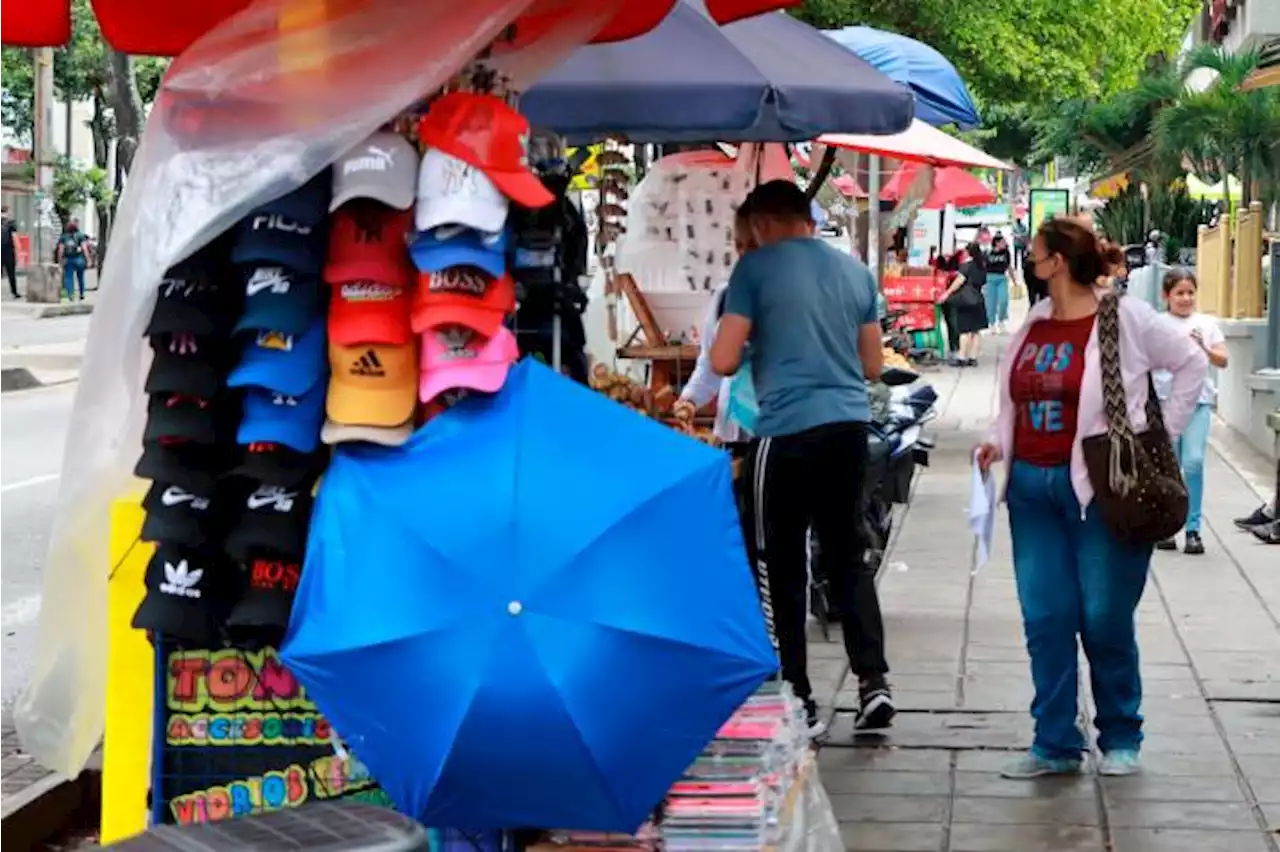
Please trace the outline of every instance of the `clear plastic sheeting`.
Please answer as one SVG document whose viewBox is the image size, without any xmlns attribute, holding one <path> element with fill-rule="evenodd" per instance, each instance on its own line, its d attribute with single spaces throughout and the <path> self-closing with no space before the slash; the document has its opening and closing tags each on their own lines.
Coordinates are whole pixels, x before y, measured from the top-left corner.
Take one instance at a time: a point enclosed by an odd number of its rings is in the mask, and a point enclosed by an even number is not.
<svg viewBox="0 0 1280 852">
<path fill-rule="evenodd" d="M 782 832 L 774 848 L 779 852 L 842 852 L 845 848 L 830 799 L 821 781 L 816 758 L 809 757 L 807 766 L 802 770 L 803 776 L 790 818 L 782 826 Z"/>
<path fill-rule="evenodd" d="M 90 331 L 64 457 L 60 505 L 45 571 L 39 642 L 32 683 L 14 709 L 17 728 L 25 746 L 43 765 L 71 776 L 79 773 L 102 736 L 107 669 L 107 580 L 116 567 L 108 564 L 110 503 L 136 489 L 132 470 L 139 456 L 146 409 L 143 386 L 151 352 L 142 336 L 165 270 L 226 230 L 256 205 L 298 187 L 370 133 L 446 83 L 530 5 L 529 0 L 364 0 L 360 2 L 317 2 L 313 0 L 259 0 L 200 39 L 172 64 L 151 114 L 122 199 Z M 521 90 L 595 34 L 617 12 L 622 0 L 573 4 L 552 31 L 497 52 L 489 64 Z"/>
</svg>

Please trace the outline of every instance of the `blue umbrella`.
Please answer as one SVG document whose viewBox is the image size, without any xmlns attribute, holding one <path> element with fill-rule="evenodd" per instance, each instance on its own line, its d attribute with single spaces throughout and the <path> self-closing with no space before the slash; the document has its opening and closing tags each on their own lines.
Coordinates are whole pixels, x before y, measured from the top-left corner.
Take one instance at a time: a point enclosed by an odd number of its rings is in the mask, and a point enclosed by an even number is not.
<svg viewBox="0 0 1280 852">
<path fill-rule="evenodd" d="M 982 123 L 976 107 L 963 80 L 951 62 L 934 48 L 908 37 L 867 27 L 858 26 L 825 32 L 829 37 L 850 50 L 896 81 L 911 87 L 916 97 L 915 117 L 928 124 L 936 126 L 956 124 L 965 129 L 970 129 Z"/>
<path fill-rule="evenodd" d="M 887 134 L 905 131 L 912 117 L 911 93 L 807 25 L 783 13 L 766 14 L 720 27 L 709 17 L 701 1 L 681 0 L 657 28 L 638 38 L 618 43 L 582 47 L 531 87 L 520 101 L 521 110 L 535 126 L 546 127 L 581 143 L 614 133 L 634 142 L 723 141 L 728 142 L 809 140 L 824 132 Z"/>
<path fill-rule="evenodd" d="M 526 359 L 511 370 L 504 390 L 491 398 L 469 398 L 431 421 L 400 448 L 340 447 L 321 486 L 283 657 L 323 713 L 402 811 L 429 825 L 469 829 L 555 827 L 633 832 L 734 710 L 776 667 L 741 538 L 727 457 Z"/>
</svg>

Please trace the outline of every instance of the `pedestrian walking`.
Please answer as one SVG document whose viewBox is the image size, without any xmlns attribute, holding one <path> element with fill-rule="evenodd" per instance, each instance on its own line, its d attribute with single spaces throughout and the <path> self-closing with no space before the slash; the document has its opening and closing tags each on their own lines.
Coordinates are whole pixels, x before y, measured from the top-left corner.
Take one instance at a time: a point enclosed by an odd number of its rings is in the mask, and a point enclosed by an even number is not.
<svg viewBox="0 0 1280 852">
<path fill-rule="evenodd" d="M 822 730 L 807 671 L 806 619 L 808 606 L 807 533 L 811 526 L 821 544 L 821 558 L 835 604 L 843 613 L 845 649 L 860 685 L 860 707 L 854 730 L 869 733 L 886 729 L 895 712 L 888 682 L 883 623 L 873 570 L 864 560 L 866 542 L 858 519 L 869 453 L 867 427 L 870 416 L 867 381 L 878 377 L 884 364 L 874 279 L 866 265 L 816 238 L 805 194 L 791 182 L 776 180 L 758 186 L 747 198 L 749 224 L 759 247 L 740 258 L 731 276 L 722 318 L 710 354 L 712 366 L 719 375 L 734 375 L 742 362 L 747 345 L 758 405 L 754 470 L 750 473 L 755 492 L 757 550 L 755 568 L 772 615 L 783 675 L 804 702 L 811 733 Z"/>
<path fill-rule="evenodd" d="M 19 299 L 19 293 L 17 288 L 16 263 L 16 235 L 17 227 L 7 205 L 0 208 L 0 250 L 4 274 L 7 279 L 12 298 Z"/>
<path fill-rule="evenodd" d="M 1275 489 L 1271 501 L 1261 505 L 1247 516 L 1235 518 L 1234 522 L 1236 526 L 1251 533 L 1262 542 L 1270 544 L 1280 544 L 1280 461 L 1277 460 Z"/>
<path fill-rule="evenodd" d="M 1008 276 L 1012 263 L 1012 253 L 1002 233 L 997 233 L 993 239 L 991 247 L 986 256 L 986 280 L 983 291 L 987 316 L 987 325 L 997 333 L 1004 333 L 1008 322 L 1010 293 Z"/>
<path fill-rule="evenodd" d="M 1100 351 L 1094 317 L 1107 290 L 1096 283 L 1106 271 L 1093 231 L 1070 219 L 1053 219 L 1041 226 L 1032 242 L 1028 263 L 1048 285 L 1048 298 L 1037 304 L 1014 336 L 999 369 L 997 418 L 986 440 L 977 450 L 976 462 L 984 472 L 999 459 L 1004 461 L 1015 576 L 1035 691 L 1031 709 L 1036 728 L 1031 750 L 1003 770 L 1004 777 L 1025 779 L 1080 770 L 1086 740 L 1078 725 L 1078 642 L 1088 658 L 1102 758 L 1097 771 L 1110 776 L 1137 772 L 1142 739 L 1141 684 L 1134 619 L 1148 573 L 1153 546 L 1127 542 L 1114 534 L 1093 502 L 1095 490 L 1084 461 L 1083 439 L 1108 432 Z M 1168 431 L 1179 436 L 1197 407 L 1207 369 L 1207 358 L 1185 331 L 1139 299 L 1118 299 L 1120 381 L 1127 401 L 1127 414 L 1134 431 L 1145 431 L 1150 370 L 1168 370 L 1172 388 L 1162 413 Z"/>
<path fill-rule="evenodd" d="M 1021 273 L 1024 269 L 1029 234 L 1025 222 L 1020 218 L 1015 220 L 1012 229 L 1015 268 Z"/>
<path fill-rule="evenodd" d="M 953 362 L 956 366 L 967 367 L 977 366 L 981 348 L 981 332 L 988 327 L 985 300 L 983 292 L 988 280 L 986 261 L 983 251 L 977 243 L 970 243 L 965 250 L 967 256 L 958 273 L 938 300 L 954 318 L 954 329 L 959 338 L 959 355 Z"/>
<path fill-rule="evenodd" d="M 87 235 L 80 231 L 78 220 L 73 218 L 68 222 L 55 247 L 55 262 L 62 264 L 63 274 L 63 288 L 68 302 L 73 300 L 77 284 L 79 300 L 83 301 L 85 297 L 85 282 L 87 269 L 92 260 L 92 245 Z"/>
<path fill-rule="evenodd" d="M 1184 552 L 1193 555 L 1203 554 L 1205 549 L 1200 535 L 1201 511 L 1204 488 L 1204 462 L 1210 429 L 1212 413 L 1217 391 L 1214 377 L 1211 373 L 1206 376 L 1194 413 L 1175 445 L 1189 499 L 1189 509 L 1184 531 Z M 1228 351 L 1223 333 L 1213 317 L 1196 312 L 1198 284 L 1193 272 L 1176 267 L 1163 278 L 1163 292 L 1170 320 L 1183 330 L 1206 355 L 1211 366 L 1220 369 L 1228 365 Z M 1172 376 L 1166 369 L 1152 374 L 1161 403 L 1167 403 L 1172 388 Z M 1156 548 L 1163 550 L 1177 550 L 1177 541 L 1171 538 L 1157 543 Z"/>
</svg>

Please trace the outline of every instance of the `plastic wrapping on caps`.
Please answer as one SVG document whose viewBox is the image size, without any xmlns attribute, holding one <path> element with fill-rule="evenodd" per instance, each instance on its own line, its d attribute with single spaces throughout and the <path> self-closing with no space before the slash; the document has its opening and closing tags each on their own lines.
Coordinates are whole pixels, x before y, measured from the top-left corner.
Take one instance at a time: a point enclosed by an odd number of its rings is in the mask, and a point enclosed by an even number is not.
<svg viewBox="0 0 1280 852">
<path fill-rule="evenodd" d="M 107 595 L 110 504 L 141 489 L 130 473 L 140 452 L 146 406 L 143 388 L 151 351 L 142 337 L 165 269 L 225 232 L 254 206 L 296 188 L 378 128 L 444 84 L 531 4 L 527 0 L 428 1 L 314 4 L 300 0 L 258 0 L 199 39 L 172 63 L 150 115 L 122 198 L 91 327 L 64 454 L 59 508 L 47 561 L 33 680 L 15 706 L 15 721 L 24 746 L 45 766 L 74 777 L 102 737 L 107 673 Z M 622 0 L 574 4 L 555 26 L 496 54 L 490 65 L 521 90 L 597 33 L 620 7 Z"/>
</svg>

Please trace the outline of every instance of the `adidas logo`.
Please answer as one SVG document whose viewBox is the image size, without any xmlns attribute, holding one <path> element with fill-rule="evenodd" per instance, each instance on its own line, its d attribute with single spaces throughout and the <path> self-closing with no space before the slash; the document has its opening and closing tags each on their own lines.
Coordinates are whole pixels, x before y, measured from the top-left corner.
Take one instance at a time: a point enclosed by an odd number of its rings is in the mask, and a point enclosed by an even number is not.
<svg viewBox="0 0 1280 852">
<path fill-rule="evenodd" d="M 280 486 L 270 486 L 262 485 L 247 498 L 246 506 L 250 510 L 257 510 L 269 506 L 275 511 L 283 513 L 292 511 L 298 492 L 288 490 Z"/>
<path fill-rule="evenodd" d="M 164 594 L 191 599 L 200 599 L 202 595 L 201 590 L 197 587 L 203 577 L 203 569 L 190 570 L 186 559 L 181 559 L 176 565 L 166 561 L 164 565 L 164 580 L 159 586 L 159 591 Z"/>
<path fill-rule="evenodd" d="M 350 365 L 350 375 L 377 378 L 386 377 L 386 371 L 376 351 L 370 348 Z"/>
<path fill-rule="evenodd" d="M 256 269 L 246 283 L 246 296 L 253 296 L 261 292 L 269 290 L 273 294 L 285 294 L 289 292 L 292 281 L 290 275 L 287 270 L 281 267 L 266 267 Z"/>
<path fill-rule="evenodd" d="M 344 162 L 342 169 L 344 176 L 366 171 L 385 172 L 394 166 L 394 150 L 380 148 L 373 145 L 368 145 L 364 153 L 351 157 Z"/>
<path fill-rule="evenodd" d="M 435 293 L 462 293 L 475 296 L 484 296 L 490 279 L 483 271 L 468 267 L 453 267 L 439 272 L 432 273 L 428 282 L 428 291 Z"/>
<path fill-rule="evenodd" d="M 459 327 L 451 327 L 436 332 L 436 339 L 443 348 L 442 358 L 450 361 L 475 359 L 478 353 L 470 345 L 474 337 L 473 333 L 467 329 Z"/>
<path fill-rule="evenodd" d="M 210 500 L 205 497 L 201 497 L 176 486 L 168 486 L 161 496 L 161 501 L 164 506 L 171 507 L 183 504 L 189 504 L 194 511 L 204 511 L 208 509 Z"/>
<path fill-rule="evenodd" d="M 364 281 L 343 284 L 340 289 L 340 296 L 344 301 L 355 302 L 384 302 L 394 300 L 400 291 L 391 285 L 370 281 Z"/>
</svg>

